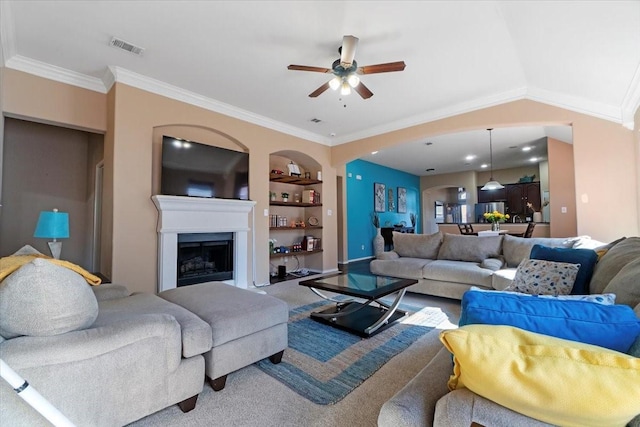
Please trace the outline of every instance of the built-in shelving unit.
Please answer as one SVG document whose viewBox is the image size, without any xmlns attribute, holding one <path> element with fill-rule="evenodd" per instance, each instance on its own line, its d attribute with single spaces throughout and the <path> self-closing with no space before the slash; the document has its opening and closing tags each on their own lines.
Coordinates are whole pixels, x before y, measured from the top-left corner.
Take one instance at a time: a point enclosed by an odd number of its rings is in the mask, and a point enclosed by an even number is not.
<svg viewBox="0 0 640 427">
<path fill-rule="evenodd" d="M 270 193 L 275 194 L 275 201 L 272 197 L 270 201 L 270 215 L 277 215 L 278 219 L 286 217 L 285 224 L 281 224 L 277 221 L 273 224 L 273 218 L 269 228 L 269 238 L 276 241 L 275 248 L 286 247 L 290 252 L 277 253 L 270 253 L 270 258 L 282 263 L 282 258 L 289 257 L 296 257 L 297 261 L 293 268 L 297 267 L 309 270 L 322 271 L 322 205 L 321 200 L 322 184 L 321 180 L 305 177 L 305 173 L 315 176 L 319 172 L 314 166 L 314 162 L 311 158 L 308 165 L 296 162 L 302 171 L 302 176 L 291 176 L 287 174 L 270 173 L 270 181 L 269 185 Z M 272 154 L 270 161 L 271 170 L 275 169 L 285 171 L 290 159 Z M 315 203 L 309 203 L 304 197 L 305 191 L 314 190 L 319 198 Z M 302 250 L 293 251 L 293 245 L 304 244 Z M 313 240 L 312 250 L 307 250 L 306 244 L 308 240 Z M 286 202 L 282 198 L 282 193 L 290 194 Z M 304 223 L 304 227 L 298 224 Z"/>
</svg>

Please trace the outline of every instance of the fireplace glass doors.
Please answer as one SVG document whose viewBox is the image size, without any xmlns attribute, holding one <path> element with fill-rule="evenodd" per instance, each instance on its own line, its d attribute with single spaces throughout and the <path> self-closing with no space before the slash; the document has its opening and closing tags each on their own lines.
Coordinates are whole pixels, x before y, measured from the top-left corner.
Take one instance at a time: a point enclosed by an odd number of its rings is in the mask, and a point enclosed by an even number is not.
<svg viewBox="0 0 640 427">
<path fill-rule="evenodd" d="M 232 280 L 234 266 L 233 233 L 194 233 L 190 234 L 178 234 L 177 283 L 178 287 L 206 282 Z"/>
</svg>

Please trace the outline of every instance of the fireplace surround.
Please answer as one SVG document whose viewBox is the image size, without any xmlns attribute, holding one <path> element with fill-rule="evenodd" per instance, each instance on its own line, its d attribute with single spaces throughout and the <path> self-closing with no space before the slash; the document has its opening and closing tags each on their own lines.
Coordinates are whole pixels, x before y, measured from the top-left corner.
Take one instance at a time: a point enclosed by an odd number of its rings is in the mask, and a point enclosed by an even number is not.
<svg viewBox="0 0 640 427">
<path fill-rule="evenodd" d="M 227 233 L 232 236 L 233 266 L 233 278 L 213 281 L 221 281 L 242 288 L 249 288 L 249 259 L 250 218 L 255 201 L 156 195 L 151 198 L 159 212 L 159 217 L 157 229 L 158 235 L 158 292 L 176 288 L 178 284 L 178 236 L 185 234 L 216 233 Z"/>
</svg>

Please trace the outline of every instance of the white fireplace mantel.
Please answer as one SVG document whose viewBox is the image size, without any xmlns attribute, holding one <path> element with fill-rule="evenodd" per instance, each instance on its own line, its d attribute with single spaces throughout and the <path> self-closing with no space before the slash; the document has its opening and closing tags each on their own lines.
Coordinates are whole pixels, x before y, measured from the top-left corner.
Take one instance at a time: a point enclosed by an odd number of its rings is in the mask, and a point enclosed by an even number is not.
<svg viewBox="0 0 640 427">
<path fill-rule="evenodd" d="M 157 195 L 151 197 L 159 213 L 158 230 L 158 292 L 175 288 L 177 281 L 177 258 L 178 234 L 191 233 L 207 233 L 230 232 L 234 233 L 234 275 L 233 280 L 225 282 L 237 287 L 248 288 L 248 269 L 249 249 L 250 215 L 255 204 L 254 201 Z"/>
</svg>

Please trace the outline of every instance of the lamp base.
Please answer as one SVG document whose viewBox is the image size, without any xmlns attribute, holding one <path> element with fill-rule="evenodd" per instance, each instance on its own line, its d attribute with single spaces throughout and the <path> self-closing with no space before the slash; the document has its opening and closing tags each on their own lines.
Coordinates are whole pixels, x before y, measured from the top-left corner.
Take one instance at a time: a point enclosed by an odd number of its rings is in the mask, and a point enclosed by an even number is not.
<svg viewBox="0 0 640 427">
<path fill-rule="evenodd" d="M 62 242 L 58 241 L 49 241 L 48 244 L 53 258 L 58 259 L 60 259 L 61 252 L 62 246 Z"/>
</svg>

